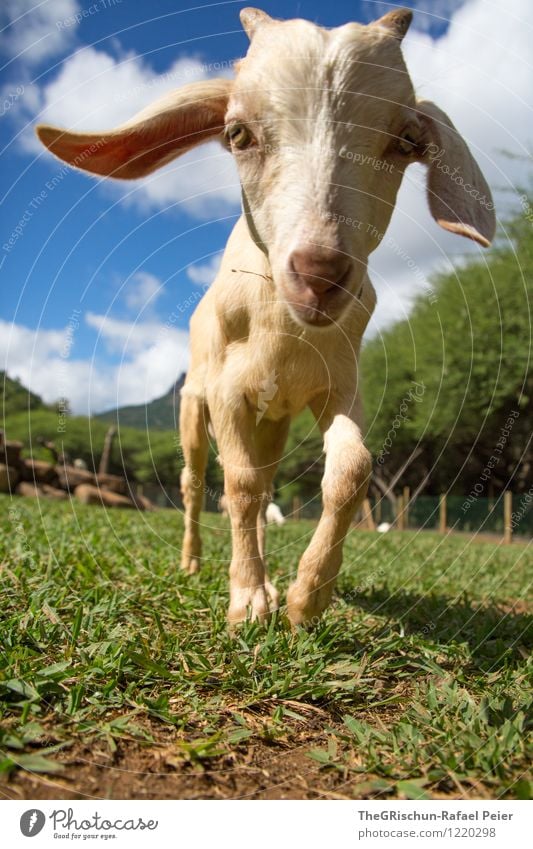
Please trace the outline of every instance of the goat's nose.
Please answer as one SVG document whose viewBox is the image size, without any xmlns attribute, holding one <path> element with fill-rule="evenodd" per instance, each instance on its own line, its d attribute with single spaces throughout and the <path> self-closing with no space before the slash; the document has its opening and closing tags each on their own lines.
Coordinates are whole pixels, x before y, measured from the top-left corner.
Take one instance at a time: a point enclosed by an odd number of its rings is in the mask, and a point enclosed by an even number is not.
<svg viewBox="0 0 533 849">
<path fill-rule="evenodd" d="M 312 289 L 317 294 L 321 294 L 335 287 L 342 286 L 348 276 L 352 264 L 350 258 L 336 250 L 330 248 L 315 246 L 306 246 L 292 251 L 289 258 L 289 269 L 297 277 L 298 281 Z"/>
</svg>

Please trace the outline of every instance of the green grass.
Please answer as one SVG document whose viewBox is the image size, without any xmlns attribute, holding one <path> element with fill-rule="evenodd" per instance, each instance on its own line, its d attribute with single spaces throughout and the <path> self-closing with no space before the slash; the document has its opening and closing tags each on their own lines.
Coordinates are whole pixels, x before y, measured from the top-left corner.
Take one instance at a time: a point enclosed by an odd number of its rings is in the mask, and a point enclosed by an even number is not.
<svg viewBox="0 0 533 849">
<path fill-rule="evenodd" d="M 88 740 L 111 751 L 126 740 L 156 746 L 158 729 L 173 726 L 177 761 L 202 765 L 231 755 L 237 764 L 252 744 L 291 739 L 291 730 L 313 706 L 319 709 L 320 733 L 310 733 L 306 751 L 310 765 L 341 783 L 347 795 L 428 798 L 445 795 L 520 798 L 530 797 L 531 665 L 531 623 L 526 604 L 531 563 L 530 547 L 476 543 L 461 537 L 443 538 L 435 534 L 354 532 L 349 537 L 334 603 L 317 629 L 292 633 L 280 615 L 266 629 L 248 622 L 232 637 L 226 629 L 227 571 L 230 543 L 226 521 L 205 513 L 204 568 L 190 579 L 176 569 L 183 526 L 178 511 L 141 514 L 1 497 L 1 549 L 0 772 L 11 773 L 20 768 L 39 773 L 61 772 L 68 749 Z M 303 521 L 268 531 L 269 569 L 284 594 L 313 526 Z"/>
</svg>

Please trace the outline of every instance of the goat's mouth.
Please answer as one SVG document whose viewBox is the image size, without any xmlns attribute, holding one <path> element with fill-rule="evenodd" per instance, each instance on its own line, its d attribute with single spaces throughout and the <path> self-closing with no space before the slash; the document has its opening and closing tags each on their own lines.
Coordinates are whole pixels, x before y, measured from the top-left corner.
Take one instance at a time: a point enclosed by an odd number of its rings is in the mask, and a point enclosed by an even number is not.
<svg viewBox="0 0 533 849">
<path fill-rule="evenodd" d="M 335 323 L 346 309 L 350 300 L 350 293 L 343 287 L 336 287 L 322 293 L 317 293 L 308 287 L 294 292 L 292 288 L 285 292 L 285 299 L 291 313 L 298 322 L 313 327 L 326 327 Z"/>
</svg>

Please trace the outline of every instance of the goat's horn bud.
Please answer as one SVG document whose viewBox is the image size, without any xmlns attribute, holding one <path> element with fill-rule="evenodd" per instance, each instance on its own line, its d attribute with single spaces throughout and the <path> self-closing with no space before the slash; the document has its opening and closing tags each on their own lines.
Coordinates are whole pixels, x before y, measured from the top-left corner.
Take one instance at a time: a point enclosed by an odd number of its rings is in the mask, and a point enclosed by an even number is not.
<svg viewBox="0 0 533 849">
<path fill-rule="evenodd" d="M 246 7 L 240 11 L 240 21 L 246 33 L 250 39 L 252 39 L 258 27 L 259 27 L 266 23 L 272 22 L 272 18 L 266 13 L 259 9 L 251 7 Z"/>
<path fill-rule="evenodd" d="M 413 14 L 411 10 L 407 8 L 401 8 L 392 10 L 376 21 L 372 23 L 372 26 L 379 26 L 388 30 L 390 35 L 401 41 L 406 34 L 412 21 Z"/>
</svg>

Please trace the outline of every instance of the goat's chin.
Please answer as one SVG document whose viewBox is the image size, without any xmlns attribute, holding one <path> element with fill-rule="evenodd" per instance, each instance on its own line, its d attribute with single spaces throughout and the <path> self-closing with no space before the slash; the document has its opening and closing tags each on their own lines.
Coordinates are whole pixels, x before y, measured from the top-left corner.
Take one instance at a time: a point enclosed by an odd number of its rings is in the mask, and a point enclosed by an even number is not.
<svg viewBox="0 0 533 849">
<path fill-rule="evenodd" d="M 291 315 L 297 323 L 308 328 L 325 329 L 333 327 L 340 321 L 347 310 L 351 299 L 349 293 L 345 291 L 338 291 L 325 298 L 307 299 L 303 302 L 296 298 L 286 298 L 286 304 Z"/>
<path fill-rule="evenodd" d="M 330 314 L 330 311 L 316 309 L 291 302 L 287 303 L 289 312 L 295 321 L 300 325 L 306 328 L 311 328 L 324 330 L 335 326 L 345 310 L 336 310 Z"/>
</svg>

